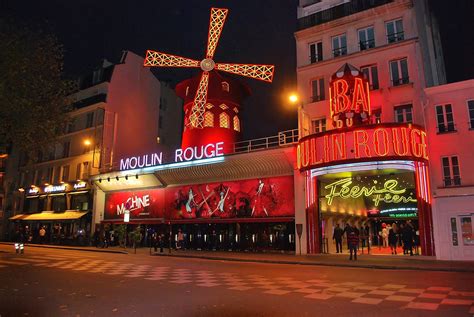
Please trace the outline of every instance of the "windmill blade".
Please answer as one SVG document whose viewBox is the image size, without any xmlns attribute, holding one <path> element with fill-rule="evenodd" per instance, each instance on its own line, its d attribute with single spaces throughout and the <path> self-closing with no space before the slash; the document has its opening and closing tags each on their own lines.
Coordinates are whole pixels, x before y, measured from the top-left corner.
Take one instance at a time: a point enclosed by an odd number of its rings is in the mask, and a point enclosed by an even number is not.
<svg viewBox="0 0 474 317">
<path fill-rule="evenodd" d="M 205 107 L 207 100 L 207 96 L 209 77 L 209 73 L 205 71 L 201 74 L 201 78 L 195 97 L 193 105 L 187 126 L 191 128 L 203 128 L 204 117 Z"/>
<path fill-rule="evenodd" d="M 211 14 L 209 27 L 208 40 L 207 47 L 206 58 L 212 59 L 220 37 L 227 15 L 229 9 L 215 8 L 211 8 Z"/>
<path fill-rule="evenodd" d="M 238 64 L 220 63 L 216 63 L 216 69 L 218 70 L 240 75 L 268 82 L 272 82 L 273 78 L 274 70 L 274 65 L 266 65 L 244 64 Z"/>
<path fill-rule="evenodd" d="M 150 50 L 147 50 L 144 65 L 150 67 L 154 66 L 167 67 L 199 67 L 199 61 L 174 55 L 164 53 Z"/>
</svg>

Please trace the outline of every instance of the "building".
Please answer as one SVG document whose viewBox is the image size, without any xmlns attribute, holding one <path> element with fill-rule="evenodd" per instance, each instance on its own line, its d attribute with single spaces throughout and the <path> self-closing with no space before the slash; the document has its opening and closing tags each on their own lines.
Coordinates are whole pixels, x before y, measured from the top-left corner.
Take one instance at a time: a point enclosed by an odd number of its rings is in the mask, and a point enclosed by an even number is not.
<svg viewBox="0 0 474 317">
<path fill-rule="evenodd" d="M 6 153 L 6 149 L 1 148 L 0 152 L 0 239 L 4 236 L 4 232 L 8 222 L 5 218 L 5 210 L 6 206 L 5 193 L 6 189 L 5 188 L 5 179 L 6 163 L 8 156 Z"/>
<path fill-rule="evenodd" d="M 368 227 L 368 232 L 364 232 L 374 245 L 383 244 L 385 234 L 391 225 L 411 225 L 417 233 L 415 239 L 421 247 L 421 254 L 434 255 L 433 233 L 431 217 L 430 194 L 427 194 L 428 174 L 428 165 L 423 97 L 425 88 L 445 83 L 444 65 L 437 27 L 425 1 L 395 0 L 330 0 L 314 1 L 302 0 L 298 9 L 298 29 L 295 34 L 297 50 L 297 73 L 298 91 L 301 101 L 299 108 L 299 127 L 302 138 L 298 149 L 316 155 L 319 146 L 326 146 L 324 138 L 333 140 L 334 152 L 320 162 L 312 158 L 299 167 L 306 181 L 303 190 L 308 193 L 306 219 L 301 219 L 308 235 L 307 253 L 335 252 L 335 245 L 332 241 L 332 232 L 336 225 L 348 223 L 361 227 Z M 413 197 L 399 202 L 380 200 L 367 192 L 355 193 L 359 189 L 364 188 L 387 193 L 387 184 L 397 184 L 396 188 Z M 421 137 L 412 141 L 424 148 L 424 153 L 417 151 L 400 151 L 400 137 L 405 132 Z M 365 82 L 369 84 L 367 103 L 362 99 L 348 109 L 352 96 L 365 92 L 363 85 L 358 88 L 356 81 Z M 359 147 L 361 139 L 368 144 L 374 140 L 376 145 L 388 140 L 393 143 L 395 149 Z M 355 190 L 352 198 L 338 191 L 342 188 Z M 299 152 L 298 160 L 307 160 L 306 153 Z M 355 94 L 351 89 L 359 89 Z"/>
<path fill-rule="evenodd" d="M 70 121 L 64 133 L 48 148 L 40 152 L 38 162 L 32 165 L 27 165 L 20 159 L 12 160 L 8 167 L 8 182 L 14 185 L 15 190 L 12 194 L 16 202 L 13 206 L 13 214 L 8 216 L 14 225 L 11 231 L 25 230 L 36 239 L 39 228 L 45 225 L 48 240 L 60 243 L 73 243 L 72 239 L 78 235 L 87 237 L 93 229 L 92 210 L 94 191 L 89 181 L 90 176 L 111 170 L 119 165 L 119 157 L 142 151 L 153 151 L 175 146 L 179 140 L 181 126 L 176 125 L 164 126 L 162 117 L 170 118 L 170 122 L 180 122 L 181 116 L 178 99 L 166 83 L 160 83 L 148 69 L 143 67 L 143 58 L 131 52 L 124 51 L 118 63 L 111 63 L 105 60 L 100 66 L 87 76 L 82 77 L 79 83 L 79 91 L 71 96 L 73 101 L 72 110 L 68 114 Z"/>
<path fill-rule="evenodd" d="M 474 237 L 473 233 L 474 209 L 474 175 L 472 171 L 474 159 L 474 101 L 474 80 L 469 80 L 438 86 L 425 88 L 426 99 L 424 104 L 429 147 L 431 180 L 431 185 L 433 197 L 433 218 L 434 222 L 436 254 L 438 258 L 445 260 L 474 260 Z"/>
</svg>

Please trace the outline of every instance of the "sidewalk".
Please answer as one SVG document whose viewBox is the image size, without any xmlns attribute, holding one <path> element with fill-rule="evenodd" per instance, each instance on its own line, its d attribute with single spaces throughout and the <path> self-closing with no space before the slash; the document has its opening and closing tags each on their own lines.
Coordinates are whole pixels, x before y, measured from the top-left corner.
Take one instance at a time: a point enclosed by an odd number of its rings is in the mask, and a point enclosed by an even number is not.
<svg viewBox="0 0 474 317">
<path fill-rule="evenodd" d="M 347 267 L 398 270 L 417 270 L 434 271 L 457 272 L 474 272 L 474 261 L 445 261 L 437 260 L 433 257 L 421 256 L 415 256 L 369 255 L 365 254 L 359 255 L 357 261 L 349 261 L 347 254 L 290 255 L 292 254 L 270 253 L 235 252 L 217 251 L 201 251 L 189 250 L 181 251 L 172 250 L 170 254 L 168 249 L 164 249 L 164 253 L 152 252 L 151 255 L 185 258 L 190 258 L 225 261 L 250 262 L 280 264 L 326 266 Z M 125 249 L 118 247 L 102 248 L 29 244 L 27 247 L 73 250 L 94 252 L 117 253 L 134 255 L 134 250 L 130 248 Z M 150 255 L 150 248 L 137 248 L 137 255 Z M 0 244 L 9 245 L 13 247 L 13 243 L 5 242 L 0 242 Z"/>
</svg>

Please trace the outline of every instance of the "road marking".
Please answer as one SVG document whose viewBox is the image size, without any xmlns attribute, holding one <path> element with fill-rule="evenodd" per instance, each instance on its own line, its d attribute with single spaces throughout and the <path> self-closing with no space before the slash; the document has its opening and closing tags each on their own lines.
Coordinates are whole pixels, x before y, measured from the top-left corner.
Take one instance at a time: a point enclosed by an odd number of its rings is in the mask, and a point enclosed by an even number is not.
<svg viewBox="0 0 474 317">
<path fill-rule="evenodd" d="M 26 265 L 29 263 L 24 263 L 15 261 L 11 261 L 0 259 L 0 264 L 16 265 Z"/>
</svg>

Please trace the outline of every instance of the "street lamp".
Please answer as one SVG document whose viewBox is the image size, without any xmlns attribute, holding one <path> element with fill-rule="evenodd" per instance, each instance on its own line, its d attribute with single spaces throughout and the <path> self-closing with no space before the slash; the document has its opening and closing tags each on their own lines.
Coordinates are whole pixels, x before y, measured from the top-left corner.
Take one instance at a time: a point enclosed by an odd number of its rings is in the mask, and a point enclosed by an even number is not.
<svg viewBox="0 0 474 317">
<path fill-rule="evenodd" d="M 93 142 L 89 139 L 85 139 L 83 143 L 84 143 L 85 146 L 90 146 L 92 143 Z"/>
<path fill-rule="evenodd" d="M 297 105 L 298 117 L 298 133 L 300 139 L 302 137 L 307 134 L 303 132 L 304 123 L 303 120 L 305 116 L 304 110 L 304 106 L 302 101 L 300 101 L 299 96 L 295 93 L 291 93 L 288 98 L 290 102 L 294 105 Z"/>
</svg>

